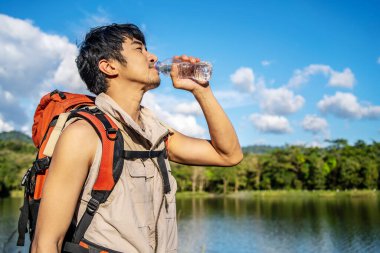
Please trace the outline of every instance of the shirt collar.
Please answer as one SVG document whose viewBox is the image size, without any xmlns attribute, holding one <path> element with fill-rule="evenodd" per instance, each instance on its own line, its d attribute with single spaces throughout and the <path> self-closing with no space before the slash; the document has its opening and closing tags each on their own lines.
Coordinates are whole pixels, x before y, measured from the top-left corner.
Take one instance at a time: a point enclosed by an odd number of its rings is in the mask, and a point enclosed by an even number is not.
<svg viewBox="0 0 380 253">
<path fill-rule="evenodd" d="M 163 136 L 168 132 L 168 128 L 158 120 L 152 112 L 147 108 L 140 106 L 140 119 L 145 128 L 144 130 L 131 118 L 129 114 L 124 111 L 111 97 L 104 93 L 101 93 L 96 97 L 95 102 L 96 106 L 102 111 L 114 118 L 121 123 L 126 126 L 132 129 L 136 132 L 141 136 L 150 142 L 154 147 L 159 140 Z"/>
</svg>

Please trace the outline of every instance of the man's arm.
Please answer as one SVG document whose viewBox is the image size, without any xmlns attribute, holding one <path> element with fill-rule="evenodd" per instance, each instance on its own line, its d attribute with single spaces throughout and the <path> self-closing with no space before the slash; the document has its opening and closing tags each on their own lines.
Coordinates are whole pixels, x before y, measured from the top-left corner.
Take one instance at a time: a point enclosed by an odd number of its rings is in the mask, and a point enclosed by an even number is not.
<svg viewBox="0 0 380 253">
<path fill-rule="evenodd" d="M 96 151 L 98 137 L 96 133 L 93 129 L 87 122 L 80 120 L 67 127 L 59 138 L 53 154 L 50 168 L 45 182 L 40 205 L 35 236 L 32 246 L 32 253 L 44 253 L 61 252 L 62 243 L 67 230 L 73 217 L 79 196 L 85 181 Z"/>
<path fill-rule="evenodd" d="M 212 92 L 208 82 L 201 83 L 188 79 L 178 79 L 177 70 L 174 66 L 171 73 L 174 88 L 183 89 L 191 92 L 199 103 L 207 122 L 211 139 L 210 141 L 202 139 L 192 138 L 175 131 L 169 138 L 169 159 L 175 162 L 192 165 L 204 165 L 227 166 L 231 166 L 235 165 L 241 161 L 243 157 L 242 151 L 235 131 L 229 119 L 217 101 Z M 188 61 L 193 63 L 200 62 L 198 58 L 189 57 L 185 56 L 175 57 L 183 61 Z"/>
</svg>

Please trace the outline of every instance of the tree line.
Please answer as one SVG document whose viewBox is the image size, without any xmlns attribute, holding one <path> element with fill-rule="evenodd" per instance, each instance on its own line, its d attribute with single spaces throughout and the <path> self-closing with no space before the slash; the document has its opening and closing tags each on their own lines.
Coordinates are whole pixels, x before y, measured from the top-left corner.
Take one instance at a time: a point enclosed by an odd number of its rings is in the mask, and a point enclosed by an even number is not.
<svg viewBox="0 0 380 253">
<path fill-rule="evenodd" d="M 242 190 L 278 190 L 283 189 L 288 190 L 292 189 L 301 190 L 335 190 L 358 189 L 378 189 L 380 185 L 379 175 L 380 167 L 380 143 L 375 141 L 370 145 L 361 140 L 357 141 L 354 145 L 349 145 L 346 139 L 328 140 L 329 144 L 326 148 L 297 146 L 288 146 L 274 149 L 264 154 L 245 153 L 243 161 L 239 164 L 231 168 L 209 167 L 197 167 L 172 164 L 172 172 L 176 178 L 179 191 L 201 191 L 222 193 L 235 192 Z"/>
<path fill-rule="evenodd" d="M 179 191 L 222 193 L 237 192 L 243 190 L 275 190 L 279 189 L 318 190 L 372 189 L 378 189 L 380 185 L 379 175 L 380 167 L 380 142 L 373 142 L 368 144 L 360 140 L 353 145 L 349 145 L 346 139 L 331 140 L 326 148 L 297 146 L 287 146 L 279 148 L 272 148 L 266 153 L 255 153 L 245 152 L 243 161 L 236 166 L 224 168 L 218 167 L 188 166 L 172 163 L 172 173 L 176 179 Z M 12 190 L 21 190 L 20 182 L 24 173 L 31 165 L 36 154 L 36 150 L 31 141 L 13 140 L 0 140 L 0 197 L 8 196 Z"/>
</svg>

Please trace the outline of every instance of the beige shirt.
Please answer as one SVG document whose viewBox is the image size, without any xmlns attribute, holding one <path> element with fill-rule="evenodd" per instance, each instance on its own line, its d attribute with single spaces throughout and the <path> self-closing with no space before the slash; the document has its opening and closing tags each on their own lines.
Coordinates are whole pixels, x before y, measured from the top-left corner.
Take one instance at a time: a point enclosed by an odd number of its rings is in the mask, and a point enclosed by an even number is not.
<svg viewBox="0 0 380 253">
<path fill-rule="evenodd" d="M 140 159 L 130 160 L 124 160 L 124 167 L 120 178 L 106 202 L 101 204 L 84 236 L 86 240 L 101 246 L 117 251 L 131 253 L 172 253 L 177 252 L 177 229 L 175 195 L 177 188 L 176 181 L 172 175 L 169 162 L 165 160 L 169 173 L 169 179 L 171 187 L 171 193 L 163 194 L 163 187 L 162 178 L 157 165 L 157 158 L 144 160 Z M 144 130 L 106 94 L 102 93 L 96 97 L 96 106 L 110 116 L 119 127 L 124 137 L 124 150 L 162 150 L 165 146 L 163 140 L 171 132 L 148 109 L 141 107 L 141 119 Z M 99 139 L 96 154 L 82 193 L 77 216 L 79 221 L 82 216 L 91 197 L 91 189 L 96 180 L 100 163 L 102 147 Z"/>
</svg>

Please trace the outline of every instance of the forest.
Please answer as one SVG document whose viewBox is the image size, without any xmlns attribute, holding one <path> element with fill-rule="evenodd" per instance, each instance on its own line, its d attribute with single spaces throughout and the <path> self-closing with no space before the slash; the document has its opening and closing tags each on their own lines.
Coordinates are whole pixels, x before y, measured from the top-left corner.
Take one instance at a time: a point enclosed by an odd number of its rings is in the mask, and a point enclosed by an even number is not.
<svg viewBox="0 0 380 253">
<path fill-rule="evenodd" d="M 239 164 L 232 167 L 218 167 L 188 166 L 171 163 L 172 173 L 176 179 L 179 191 L 221 193 L 225 194 L 245 190 L 336 190 L 361 189 L 378 189 L 380 185 L 379 175 L 380 167 L 380 142 L 373 141 L 370 145 L 360 139 L 351 146 L 346 139 L 327 140 L 328 145 L 322 148 L 318 147 L 293 146 L 256 148 L 252 147 L 244 148 L 244 160 Z M 21 190 L 20 182 L 24 173 L 31 165 L 36 154 L 36 150 L 30 138 L 14 133 L 10 135 L 0 134 L 0 197 L 10 196 L 11 191 Z"/>
</svg>

